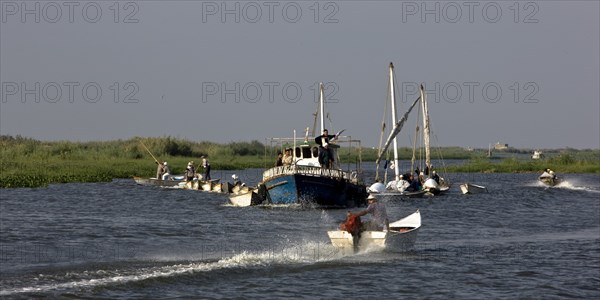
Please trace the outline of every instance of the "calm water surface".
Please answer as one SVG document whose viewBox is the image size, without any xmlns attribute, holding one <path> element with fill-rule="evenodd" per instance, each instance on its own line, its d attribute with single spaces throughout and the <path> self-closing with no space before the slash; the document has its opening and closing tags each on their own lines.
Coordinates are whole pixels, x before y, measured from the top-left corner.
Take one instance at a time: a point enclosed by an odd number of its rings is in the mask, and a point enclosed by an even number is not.
<svg viewBox="0 0 600 300">
<path fill-rule="evenodd" d="M 596 299 L 600 297 L 600 174 L 569 174 L 564 176 L 566 182 L 555 188 L 546 188 L 536 183 L 536 174 L 449 174 L 449 178 L 457 182 L 449 194 L 439 197 L 408 200 L 383 199 L 393 221 L 420 209 L 423 223 L 414 250 L 407 253 L 377 252 L 342 255 L 330 246 L 326 231 L 337 227 L 344 217 L 345 210 L 326 210 L 295 207 L 253 207 L 241 208 L 230 206 L 226 195 L 138 186 L 131 180 L 116 180 L 111 183 L 50 185 L 47 189 L 0 189 L 0 298 L 64 297 L 75 298 L 354 298 L 388 297 L 394 299 L 572 298 L 577 299 Z M 466 181 L 488 186 L 489 194 L 461 195 L 457 184 Z M 236 173 L 251 184 L 261 175 L 257 169 Z M 232 173 L 220 173 L 223 180 L 229 179 Z"/>
</svg>

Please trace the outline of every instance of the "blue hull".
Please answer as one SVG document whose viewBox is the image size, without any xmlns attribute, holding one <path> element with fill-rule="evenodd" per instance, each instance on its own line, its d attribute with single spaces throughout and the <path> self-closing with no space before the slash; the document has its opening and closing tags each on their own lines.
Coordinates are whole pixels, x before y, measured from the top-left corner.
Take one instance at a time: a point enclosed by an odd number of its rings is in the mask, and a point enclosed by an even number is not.
<svg viewBox="0 0 600 300">
<path fill-rule="evenodd" d="M 267 189 L 270 203 L 275 204 L 298 204 L 310 206 L 313 205 L 324 207 L 337 207 L 341 208 L 362 206 L 366 205 L 366 196 L 367 198 L 366 186 L 359 184 L 351 183 L 350 181 L 327 177 L 313 176 L 301 174 L 292 174 L 274 177 L 264 182 Z"/>
</svg>

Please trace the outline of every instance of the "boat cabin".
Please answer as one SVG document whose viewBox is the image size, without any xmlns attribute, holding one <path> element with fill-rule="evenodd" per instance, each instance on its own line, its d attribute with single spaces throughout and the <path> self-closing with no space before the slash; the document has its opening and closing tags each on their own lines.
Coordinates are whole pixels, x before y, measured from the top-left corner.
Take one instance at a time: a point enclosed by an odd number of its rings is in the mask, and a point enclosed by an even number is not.
<svg viewBox="0 0 600 300">
<path fill-rule="evenodd" d="M 296 146 L 293 152 L 293 160 L 295 165 L 320 167 L 319 158 L 319 145 L 314 144 L 305 143 Z M 336 144 L 329 144 L 328 148 L 332 156 L 336 157 L 337 150 L 340 146 Z M 337 163 L 337 159 L 334 159 L 334 163 Z"/>
</svg>

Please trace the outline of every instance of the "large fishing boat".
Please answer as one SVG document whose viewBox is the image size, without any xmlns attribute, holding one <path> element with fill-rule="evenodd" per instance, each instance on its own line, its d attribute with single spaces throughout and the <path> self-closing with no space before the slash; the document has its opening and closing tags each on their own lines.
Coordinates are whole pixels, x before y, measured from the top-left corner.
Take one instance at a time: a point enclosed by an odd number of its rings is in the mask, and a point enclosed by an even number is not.
<svg viewBox="0 0 600 300">
<path fill-rule="evenodd" d="M 367 191 L 362 176 L 360 150 L 360 140 L 354 140 L 349 136 L 342 136 L 343 129 L 335 135 L 327 136 L 316 136 L 313 129 L 313 137 L 309 137 L 309 128 L 307 128 L 304 137 L 297 138 L 294 131 L 294 138 L 271 138 L 271 143 L 275 142 L 282 147 L 291 148 L 292 160 L 291 164 L 269 168 L 263 172 L 262 184 L 266 187 L 266 203 L 273 204 L 297 204 L 308 206 L 337 208 L 362 206 L 366 204 Z M 321 123 L 321 132 L 325 130 L 324 121 L 324 99 L 323 84 L 320 84 L 319 111 L 315 116 L 320 115 Z M 347 159 L 355 162 L 353 169 L 349 165 L 345 167 L 340 161 L 340 145 L 344 145 L 344 150 L 349 150 Z M 356 150 L 354 154 L 350 153 L 354 146 Z M 323 161 L 323 155 L 330 158 Z"/>
</svg>

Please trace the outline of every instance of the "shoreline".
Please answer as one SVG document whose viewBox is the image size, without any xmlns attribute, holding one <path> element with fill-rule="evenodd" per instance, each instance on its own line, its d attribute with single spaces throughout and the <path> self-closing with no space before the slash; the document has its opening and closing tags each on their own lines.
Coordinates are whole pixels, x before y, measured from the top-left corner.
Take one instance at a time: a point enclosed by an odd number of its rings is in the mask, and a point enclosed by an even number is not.
<svg viewBox="0 0 600 300">
<path fill-rule="evenodd" d="M 133 161 L 140 164 L 127 164 L 130 168 L 117 168 L 113 171 L 109 168 L 80 168 L 74 165 L 83 165 L 87 163 L 75 164 L 71 162 L 67 168 L 51 172 L 47 169 L 37 167 L 23 168 L 17 171 L 12 169 L 8 175 L 4 171 L 0 176 L 0 188 L 41 188 L 46 187 L 50 184 L 73 183 L 93 183 L 110 182 L 116 179 L 131 179 L 135 176 L 144 177 L 153 177 L 155 171 L 147 161 Z M 512 174 L 533 174 L 540 173 L 543 168 L 539 168 L 537 164 L 546 166 L 554 170 L 559 174 L 600 174 L 600 160 L 593 163 L 587 163 L 584 167 L 580 161 L 569 165 L 558 165 L 546 163 L 542 161 L 535 164 L 528 162 L 515 162 L 509 159 L 503 161 L 487 163 L 479 166 L 484 168 L 475 168 L 470 161 L 445 168 L 444 173 L 469 173 L 492 174 L 499 173 Z M 228 168 L 213 168 L 212 173 L 220 171 L 234 170 L 260 169 L 264 167 L 253 166 L 237 167 L 230 164 Z M 184 164 L 177 161 L 189 161 L 189 158 L 178 158 L 173 160 L 173 165 Z M 52 164 L 49 169 L 56 168 Z M 375 162 L 366 161 L 362 164 Z M 218 167 L 216 163 L 212 165 Z"/>
<path fill-rule="evenodd" d="M 197 142 L 169 137 L 149 138 L 96 142 L 45 142 L 22 137 L 0 136 L 0 188 L 43 187 L 50 184 L 86 182 L 109 182 L 115 179 L 138 177 L 154 177 L 156 170 L 156 161 L 168 161 L 174 174 L 183 173 L 188 162 L 194 161 L 197 166 L 203 156 L 208 157 L 213 171 L 224 170 L 266 169 L 274 164 L 278 148 L 266 146 L 258 141 L 219 144 L 205 141 Z M 545 150 L 545 158 L 538 160 L 532 160 L 530 150 L 511 149 L 494 152 L 492 157 L 487 157 L 487 151 L 477 149 L 473 151 L 458 147 L 443 147 L 438 149 L 444 161 L 462 160 L 461 164 L 454 164 L 438 170 L 447 173 L 541 173 L 547 167 L 560 174 L 569 173 L 600 173 L 600 149 L 586 150 L 567 149 L 557 150 Z M 363 147 L 359 149 L 363 166 L 374 164 L 378 149 Z M 339 158 L 342 163 L 359 161 L 359 155 L 344 149 Z M 407 161 L 412 157 L 412 148 L 398 148 L 400 160 Z"/>
</svg>

